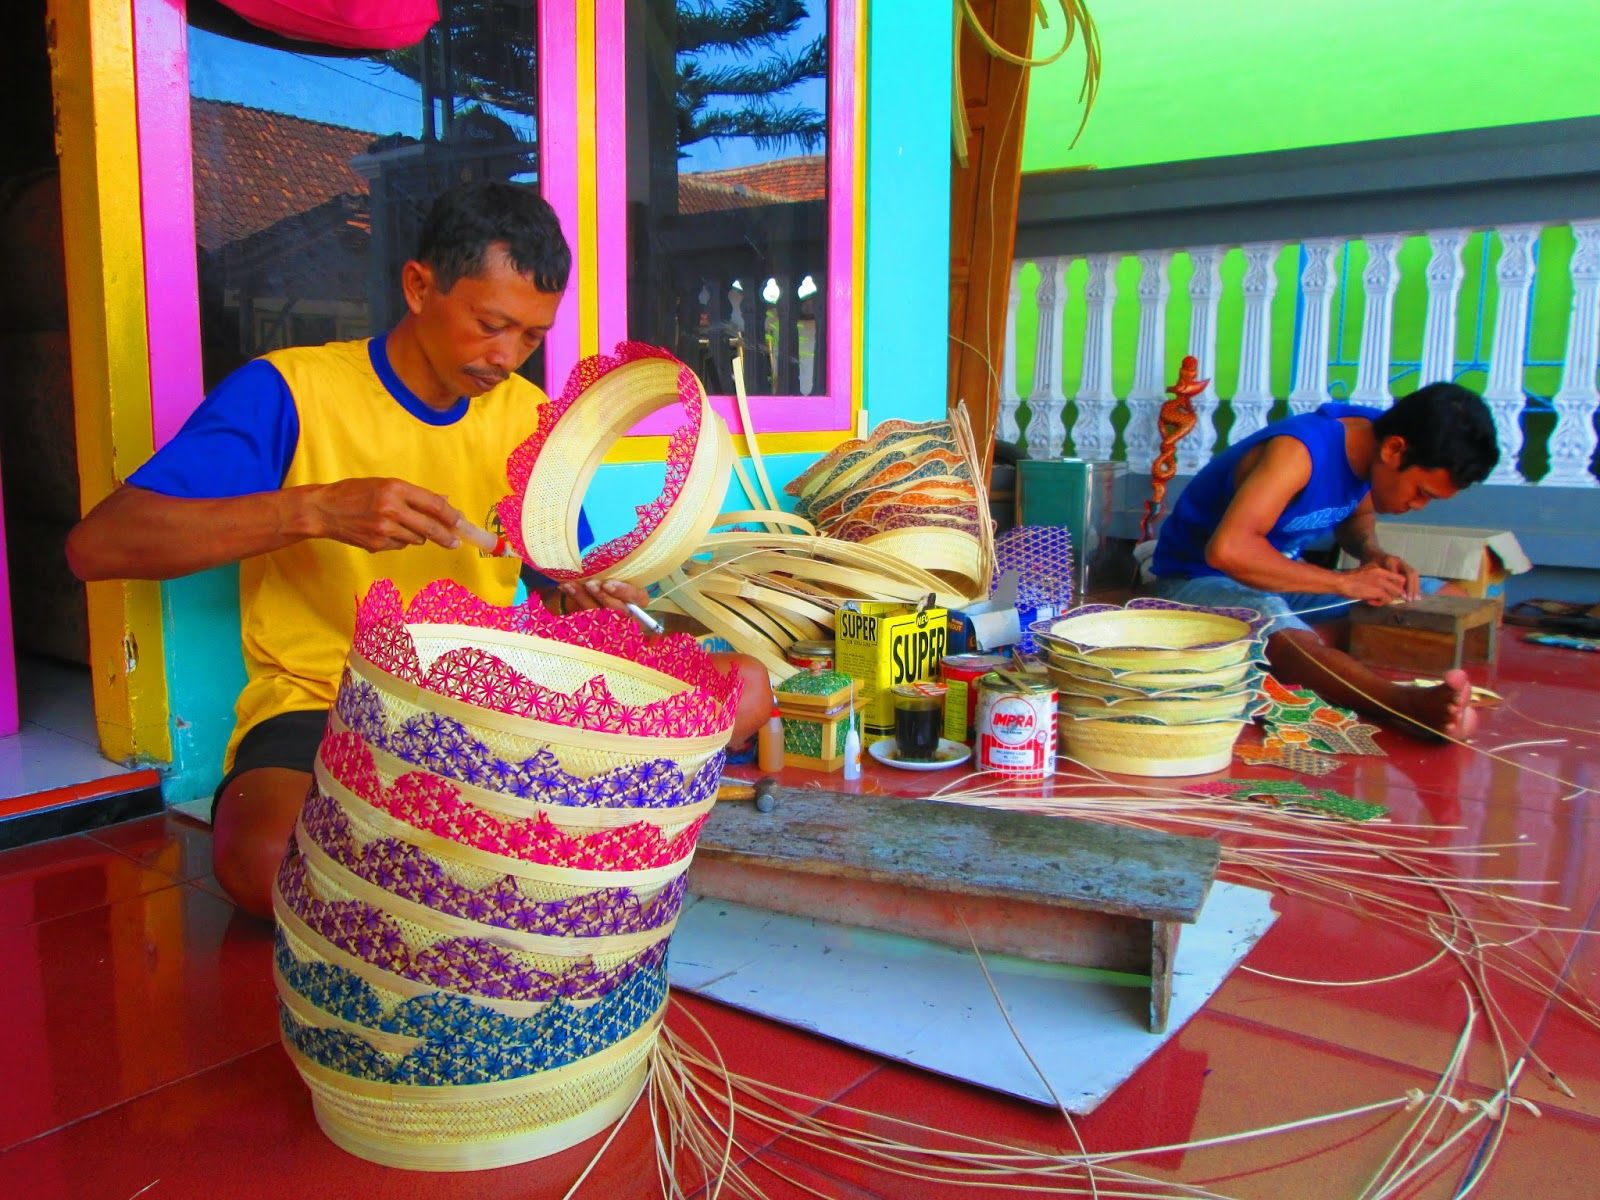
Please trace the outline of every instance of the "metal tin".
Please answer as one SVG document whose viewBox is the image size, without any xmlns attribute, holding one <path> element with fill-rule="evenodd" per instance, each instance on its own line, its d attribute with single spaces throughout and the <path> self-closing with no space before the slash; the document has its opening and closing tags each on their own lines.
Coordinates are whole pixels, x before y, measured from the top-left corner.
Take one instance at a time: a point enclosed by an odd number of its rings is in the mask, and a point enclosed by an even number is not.
<svg viewBox="0 0 1600 1200">
<path fill-rule="evenodd" d="M 1058 695 L 1054 685 L 1018 673 L 993 671 L 977 680 L 976 753 L 978 769 L 1014 778 L 1044 778 L 1054 773 L 1056 760 Z"/>
<path fill-rule="evenodd" d="M 835 659 L 835 645 L 833 641 L 821 640 L 808 640 L 794 642 L 785 652 L 786 659 L 797 668 L 817 672 L 833 670 Z"/>
<path fill-rule="evenodd" d="M 944 724 L 944 738 L 958 742 L 968 742 L 972 740 L 975 722 L 977 698 L 976 681 L 985 674 L 1005 667 L 1008 661 L 1006 655 L 982 653 L 964 653 L 945 657 L 942 661 L 941 676 L 947 687 Z"/>
</svg>

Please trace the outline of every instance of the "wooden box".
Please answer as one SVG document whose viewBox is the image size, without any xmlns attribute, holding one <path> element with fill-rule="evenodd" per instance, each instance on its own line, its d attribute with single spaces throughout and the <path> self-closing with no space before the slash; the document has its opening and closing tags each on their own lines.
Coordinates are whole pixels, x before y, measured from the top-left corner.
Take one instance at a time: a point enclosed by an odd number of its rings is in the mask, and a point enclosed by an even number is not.
<svg viewBox="0 0 1600 1200">
<path fill-rule="evenodd" d="M 853 713 L 859 713 L 865 702 L 860 698 L 858 684 L 849 676 L 837 671 L 819 672 L 803 671 L 781 683 L 773 690 L 784 729 L 784 765 L 829 772 L 841 769 L 844 761 L 844 743 Z"/>
<path fill-rule="evenodd" d="M 1497 627 L 1500 610 L 1500 600 L 1448 596 L 1430 596 L 1409 604 L 1380 607 L 1357 604 L 1350 612 L 1350 654 L 1367 664 L 1434 675 L 1470 663 L 1494 664 L 1497 656 Z"/>
</svg>

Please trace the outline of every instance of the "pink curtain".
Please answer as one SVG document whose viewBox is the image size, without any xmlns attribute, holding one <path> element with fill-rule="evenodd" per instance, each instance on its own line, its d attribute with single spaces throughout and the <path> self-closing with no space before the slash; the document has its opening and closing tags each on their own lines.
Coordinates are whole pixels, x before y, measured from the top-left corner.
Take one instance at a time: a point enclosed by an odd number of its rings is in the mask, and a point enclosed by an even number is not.
<svg viewBox="0 0 1600 1200">
<path fill-rule="evenodd" d="M 439 17 L 437 0 L 222 0 L 224 4 L 253 24 L 283 36 L 351 49 L 390 50 L 417 44 Z"/>
</svg>

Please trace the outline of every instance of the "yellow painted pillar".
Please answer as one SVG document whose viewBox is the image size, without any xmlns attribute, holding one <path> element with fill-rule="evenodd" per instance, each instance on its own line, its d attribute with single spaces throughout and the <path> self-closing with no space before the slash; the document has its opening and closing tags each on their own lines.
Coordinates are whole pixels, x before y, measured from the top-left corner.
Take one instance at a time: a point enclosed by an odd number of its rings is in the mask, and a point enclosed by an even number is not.
<svg viewBox="0 0 1600 1200">
<path fill-rule="evenodd" d="M 87 512 L 150 456 L 153 446 L 141 215 L 132 19 L 128 0 L 49 0 L 47 17 L 61 181 L 74 401 L 82 507 Z M 152 582 L 108 582 L 89 585 L 90 650 L 96 716 L 103 753 L 114 760 L 171 760 L 159 585 Z"/>
</svg>

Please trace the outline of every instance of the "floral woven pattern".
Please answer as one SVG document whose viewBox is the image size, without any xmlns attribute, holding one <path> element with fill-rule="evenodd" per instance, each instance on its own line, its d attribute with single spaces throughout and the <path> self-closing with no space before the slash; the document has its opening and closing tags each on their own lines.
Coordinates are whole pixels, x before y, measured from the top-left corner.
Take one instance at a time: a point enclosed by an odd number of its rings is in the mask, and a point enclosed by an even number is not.
<svg viewBox="0 0 1600 1200">
<path fill-rule="evenodd" d="M 558 827 L 543 811 L 530 818 L 509 819 L 484 811 L 463 798 L 457 784 L 426 772 L 406 773 L 385 788 L 381 785 L 370 749 L 354 733 L 327 734 L 320 749 L 321 759 L 333 778 L 361 799 L 407 825 L 463 845 L 521 861 L 569 869 L 624 871 L 648 870 L 677 863 L 691 855 L 706 815 L 691 822 L 668 838 L 657 825 L 641 822 L 574 835 Z"/>
<path fill-rule="evenodd" d="M 668 942 L 664 939 L 618 965 L 600 968 L 590 958 L 580 958 L 556 973 L 534 967 L 525 956 L 495 943 L 488 937 L 461 936 L 443 939 L 423 948 L 408 945 L 398 920 L 369 904 L 354 900 L 325 900 L 311 892 L 297 841 L 292 837 L 276 880 L 285 905 L 310 929 L 347 952 L 377 968 L 413 980 L 466 995 L 539 1003 L 563 997 L 575 1000 L 596 999 L 614 991 L 640 970 L 657 970 L 665 961 Z"/>
<path fill-rule="evenodd" d="M 471 705 L 547 723 L 594 731 L 648 737 L 694 738 L 725 733 L 731 728 L 742 684 L 736 672 L 722 673 L 687 633 L 648 639 L 627 613 L 594 609 L 567 617 L 550 616 L 536 600 L 504 610 L 488 604 L 458 585 L 442 580 L 419 593 L 408 609 L 403 609 L 398 587 L 386 580 L 374 584 L 358 607 L 354 651 L 372 665 L 418 687 Z M 467 646 L 444 653 L 425 671 L 407 624 L 464 624 L 526 634 L 598 651 L 661 672 L 689 685 L 685 690 L 641 707 L 622 704 L 599 673 L 570 695 L 543 687 L 487 651 Z"/>
<path fill-rule="evenodd" d="M 463 723 L 436 713 L 392 720 L 377 689 L 345 671 L 334 709 L 342 723 L 367 743 L 419 768 L 466 784 L 541 803 L 587 807 L 621 807 L 663 809 L 699 803 L 713 797 L 727 754 L 719 749 L 689 777 L 670 759 L 654 759 L 635 765 L 623 766 L 586 778 L 566 772 L 548 748 L 515 762 L 495 754 L 483 741 L 471 735 Z"/>
<path fill-rule="evenodd" d="M 509 545 L 524 559 L 554 580 L 589 578 L 619 564 L 661 524 L 683 490 L 702 427 L 702 390 L 691 369 L 679 362 L 678 395 L 688 420 L 671 435 L 666 458 L 666 476 L 662 493 L 656 500 L 636 507 L 637 523 L 631 532 L 594 547 L 582 556 L 580 571 L 553 567 L 533 561 L 522 538 L 523 497 L 536 463 L 553 431 L 580 396 L 607 374 L 642 359 L 652 358 L 678 362 L 667 350 L 640 342 L 621 342 L 612 355 L 594 355 L 574 365 L 561 396 L 541 406 L 536 430 L 507 459 L 507 477 L 512 491 L 496 508 Z"/>
<path fill-rule="evenodd" d="M 345 1020 L 388 1033 L 423 1038 L 423 1044 L 403 1055 L 381 1052 L 356 1032 L 306 1025 L 280 1004 L 281 1023 L 286 1039 L 303 1054 L 326 1067 L 359 1078 L 420 1085 L 453 1085 L 493 1082 L 566 1066 L 604 1049 L 636 1032 L 660 1009 L 668 989 L 665 969 L 642 970 L 598 1003 L 580 1008 L 560 999 L 531 1018 L 514 1018 L 454 995 L 435 993 L 405 1000 L 386 1015 L 375 989 L 352 973 L 330 964 L 297 960 L 280 935 L 275 951 L 279 973 L 292 990 L 320 1009 Z"/>
<path fill-rule="evenodd" d="M 687 875 L 678 876 L 646 902 L 629 887 L 608 887 L 561 899 L 537 900 L 525 895 L 512 875 L 503 876 L 484 886 L 472 887 L 452 879 L 438 862 L 416 846 L 399 839 L 381 838 L 359 845 L 347 815 L 337 801 L 312 788 L 300 817 L 308 837 L 336 862 L 364 880 L 388 892 L 446 915 L 526 933 L 575 937 L 609 936 L 658 929 L 675 919 L 682 905 Z"/>
</svg>

